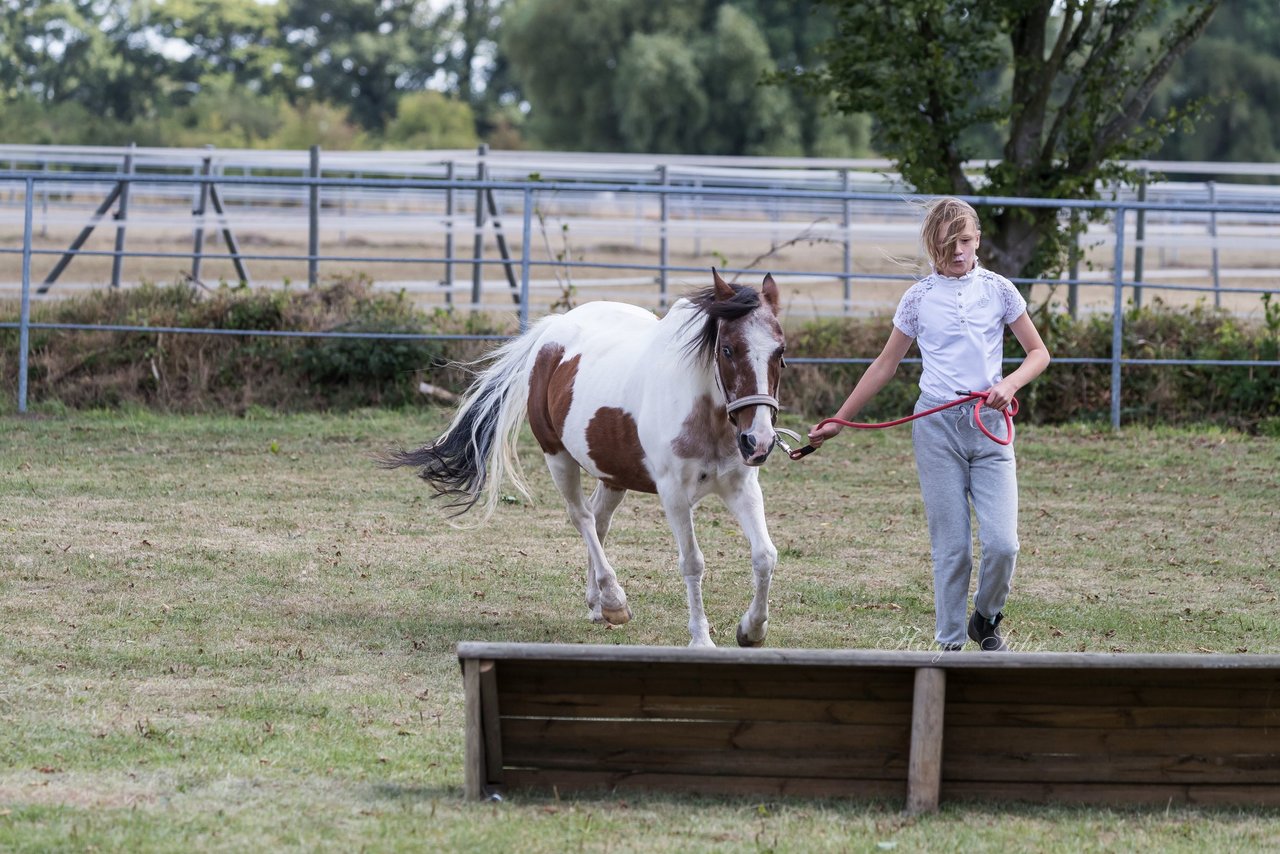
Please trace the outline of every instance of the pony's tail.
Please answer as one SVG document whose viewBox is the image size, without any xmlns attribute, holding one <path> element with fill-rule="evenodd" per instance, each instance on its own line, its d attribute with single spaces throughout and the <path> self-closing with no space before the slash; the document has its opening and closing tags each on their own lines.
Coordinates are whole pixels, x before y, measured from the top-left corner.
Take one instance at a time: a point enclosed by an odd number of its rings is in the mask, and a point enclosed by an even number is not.
<svg viewBox="0 0 1280 854">
<path fill-rule="evenodd" d="M 499 487 L 505 476 L 526 499 L 531 498 L 516 451 L 516 441 L 526 412 L 528 379 L 532 366 L 532 355 L 538 343 L 542 326 L 552 318 L 546 318 L 521 336 L 506 343 L 474 364 L 490 363 L 467 390 L 450 425 L 436 440 L 415 450 L 392 450 L 378 457 L 376 462 L 385 469 L 411 465 L 438 493 L 451 499 L 447 504 L 457 516 L 470 510 L 484 498 L 482 522 L 492 515 L 500 499 Z"/>
</svg>

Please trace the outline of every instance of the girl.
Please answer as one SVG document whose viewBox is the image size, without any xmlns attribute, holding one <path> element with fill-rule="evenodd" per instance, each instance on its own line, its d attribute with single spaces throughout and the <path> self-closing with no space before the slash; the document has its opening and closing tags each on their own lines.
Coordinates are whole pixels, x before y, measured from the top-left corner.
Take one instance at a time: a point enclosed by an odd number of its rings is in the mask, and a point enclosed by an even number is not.
<svg viewBox="0 0 1280 854">
<path fill-rule="evenodd" d="M 943 404 L 971 390 L 986 394 L 980 417 L 992 434 L 1003 429 L 1003 414 L 1019 389 L 1040 375 L 1051 358 L 1027 311 L 1025 300 L 1007 279 L 979 266 L 976 255 L 980 242 L 979 218 L 971 205 L 954 198 L 943 198 L 929 206 L 922 228 L 922 241 L 934 271 L 907 290 L 897 307 L 889 340 L 834 416 L 849 421 L 891 379 L 914 339 L 919 346 L 923 366 L 916 412 Z M 932 546 L 937 642 L 943 650 L 961 650 L 967 637 L 986 652 L 1008 649 L 998 628 L 1010 588 L 1018 550 L 1016 465 L 1013 446 L 993 443 L 973 423 L 976 401 L 913 422 L 913 445 Z M 966 604 L 972 569 L 971 501 L 978 520 L 981 557 L 973 610 L 966 626 Z M 1028 354 L 1019 367 L 1008 376 L 1002 376 L 1003 336 L 1007 324 Z M 830 423 L 811 429 L 807 438 L 815 448 L 841 431 L 842 425 Z"/>
</svg>

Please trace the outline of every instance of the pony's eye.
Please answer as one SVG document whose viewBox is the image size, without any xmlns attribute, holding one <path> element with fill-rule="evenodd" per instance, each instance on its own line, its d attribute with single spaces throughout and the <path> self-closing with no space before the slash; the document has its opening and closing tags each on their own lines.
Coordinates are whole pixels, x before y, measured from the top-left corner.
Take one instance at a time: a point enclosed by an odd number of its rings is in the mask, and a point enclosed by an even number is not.
<svg viewBox="0 0 1280 854">
<path fill-rule="evenodd" d="M 725 358 L 733 358 L 733 351 L 732 346 L 726 345 L 722 347 L 721 352 Z"/>
</svg>

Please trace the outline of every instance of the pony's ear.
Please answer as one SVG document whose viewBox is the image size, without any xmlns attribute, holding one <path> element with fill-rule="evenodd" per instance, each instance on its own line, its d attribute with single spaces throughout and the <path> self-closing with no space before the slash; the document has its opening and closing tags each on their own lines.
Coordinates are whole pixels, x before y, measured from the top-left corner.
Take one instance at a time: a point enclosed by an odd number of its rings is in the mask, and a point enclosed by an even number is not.
<svg viewBox="0 0 1280 854">
<path fill-rule="evenodd" d="M 723 280 L 714 266 L 712 269 L 716 301 L 731 299 L 734 297 L 735 293 L 732 287 Z"/>
<path fill-rule="evenodd" d="M 762 293 L 766 303 L 772 310 L 775 315 L 779 314 L 780 307 L 779 290 L 771 274 L 766 274 L 763 281 Z"/>
</svg>

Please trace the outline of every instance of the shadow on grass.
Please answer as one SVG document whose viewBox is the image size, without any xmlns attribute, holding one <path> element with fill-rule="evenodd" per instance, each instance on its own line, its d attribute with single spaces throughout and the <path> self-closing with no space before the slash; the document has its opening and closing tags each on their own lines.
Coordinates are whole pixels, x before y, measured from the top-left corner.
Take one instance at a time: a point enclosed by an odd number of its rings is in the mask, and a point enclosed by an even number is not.
<svg viewBox="0 0 1280 854">
<path fill-rule="evenodd" d="M 389 783 L 378 783 L 371 787 L 372 799 L 386 801 L 406 805 L 417 803 L 444 800 L 460 800 L 462 796 L 462 786 L 435 786 L 401 785 Z"/>
</svg>

